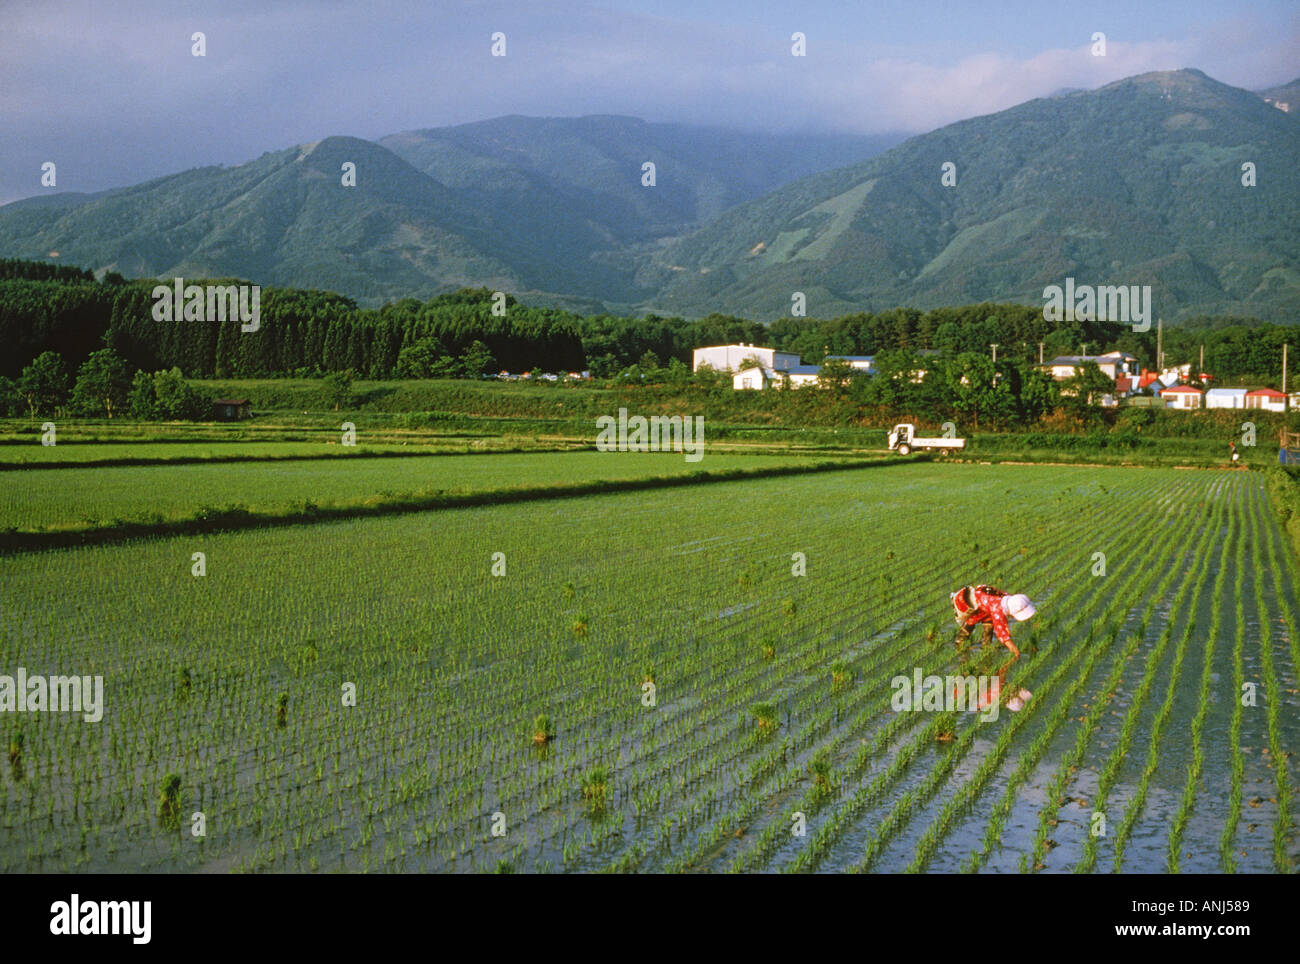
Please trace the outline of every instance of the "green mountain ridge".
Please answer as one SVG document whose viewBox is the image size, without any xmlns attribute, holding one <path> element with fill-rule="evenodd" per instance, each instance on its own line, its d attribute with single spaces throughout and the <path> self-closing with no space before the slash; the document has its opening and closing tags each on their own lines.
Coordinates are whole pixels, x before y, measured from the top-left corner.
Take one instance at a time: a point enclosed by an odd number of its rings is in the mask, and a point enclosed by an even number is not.
<svg viewBox="0 0 1300 964">
<path fill-rule="evenodd" d="M 987 301 L 1042 304 L 1042 288 L 1073 276 L 1078 284 L 1151 285 L 1154 310 L 1167 319 L 1213 313 L 1255 315 L 1272 320 L 1292 319 L 1300 304 L 1300 135 L 1292 119 L 1254 94 L 1215 82 L 1197 70 L 1145 74 L 1096 89 L 1035 100 L 996 114 L 965 120 L 917 137 L 865 163 L 813 176 L 731 209 L 704 229 L 665 248 L 637 277 L 660 294 L 648 307 L 665 312 L 725 311 L 768 318 L 790 313 L 792 293 L 803 291 L 811 316 L 905 305 L 924 308 Z M 956 164 L 957 186 L 945 188 L 939 179 L 944 162 Z M 1243 187 L 1241 164 L 1256 164 L 1257 187 Z"/>
<path fill-rule="evenodd" d="M 404 297 L 421 298 L 471 285 L 509 291 L 521 299 L 594 312 L 610 304 L 630 305 L 654 293 L 634 284 L 634 274 L 654 242 L 695 229 L 716 212 L 816 169 L 864 157 L 901 140 L 901 135 L 772 137 L 611 117 L 555 119 L 510 117 L 468 125 L 394 135 L 383 144 L 340 136 L 265 154 L 240 166 L 200 168 L 97 194 L 62 193 L 25 199 L 0 208 L 0 256 L 50 258 L 132 276 L 235 276 L 259 283 L 334 290 L 371 305 Z M 762 161 L 732 186 L 723 175 L 735 159 L 761 155 Z M 641 158 L 656 160 L 659 170 L 655 188 L 641 187 Z M 341 186 L 342 163 L 357 164 L 356 187 Z M 770 156 L 755 146 L 780 144 Z"/>
<path fill-rule="evenodd" d="M 862 310 L 1001 302 L 1041 305 L 1043 288 L 1073 277 L 1078 285 L 1151 285 L 1154 314 L 1169 320 L 1216 313 L 1290 322 L 1300 308 L 1300 135 L 1295 116 L 1193 69 L 1140 75 L 1091 90 L 1068 90 L 902 141 L 833 135 L 757 135 L 605 115 L 579 118 L 506 117 L 458 126 L 399 133 L 374 142 L 342 136 L 266 154 L 239 166 L 200 168 L 93 195 L 52 194 L 0 206 L 0 257 L 45 259 L 138 277 L 241 277 L 257 283 L 333 290 L 367 305 L 479 286 L 510 292 L 523 303 L 561 306 L 586 313 L 733 314 L 769 320 L 790 314 L 794 292 L 806 295 L 808 315 L 826 317 Z M 356 187 L 339 184 L 344 161 L 357 164 Z M 643 162 L 656 164 L 656 186 L 641 185 Z M 956 186 L 939 183 L 945 161 L 956 167 Z M 1256 187 L 1241 184 L 1245 162 L 1255 164 Z"/>
</svg>

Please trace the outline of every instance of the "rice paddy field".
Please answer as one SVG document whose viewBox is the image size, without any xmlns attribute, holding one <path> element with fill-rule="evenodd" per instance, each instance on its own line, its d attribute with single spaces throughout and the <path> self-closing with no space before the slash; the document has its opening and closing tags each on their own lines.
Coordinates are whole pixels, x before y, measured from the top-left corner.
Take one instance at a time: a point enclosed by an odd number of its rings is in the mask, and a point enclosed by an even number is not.
<svg viewBox="0 0 1300 964">
<path fill-rule="evenodd" d="M 34 531 L 98 526 L 117 520 L 135 521 L 189 518 L 204 506 L 240 505 L 255 509 L 277 509 L 309 501 L 318 506 L 343 505 L 418 494 L 462 495 L 507 489 L 545 488 L 557 485 L 759 469 L 812 463 L 811 457 L 712 454 L 696 462 L 687 461 L 682 453 L 660 452 L 632 453 L 576 451 L 561 453 L 505 453 L 490 455 L 438 455 L 401 457 L 294 460 L 271 458 L 232 463 L 26 469 L 2 477 L 13 483 L 0 489 L 0 528 Z"/>
<path fill-rule="evenodd" d="M 63 549 L 1 556 L 0 673 L 102 675 L 103 717 L 93 724 L 72 713 L 0 713 L 10 759 L 0 770 L 0 871 L 337 872 L 1295 872 L 1300 851 L 1294 811 L 1300 737 L 1297 567 L 1255 472 L 917 463 Z M 1020 712 L 896 711 L 893 679 L 1002 665 L 1003 649 L 956 650 L 949 592 L 978 581 L 1030 595 L 1039 614 L 1012 630 L 1024 656 L 1010 667 L 1007 686 L 1033 692 Z M 76 498 L 128 499 L 131 485 L 63 496 L 52 479 L 6 513 L 112 512 Z M 140 481 L 159 503 L 192 498 L 179 467 Z M 490 456 L 483 471 L 501 472 L 513 456 Z"/>
</svg>

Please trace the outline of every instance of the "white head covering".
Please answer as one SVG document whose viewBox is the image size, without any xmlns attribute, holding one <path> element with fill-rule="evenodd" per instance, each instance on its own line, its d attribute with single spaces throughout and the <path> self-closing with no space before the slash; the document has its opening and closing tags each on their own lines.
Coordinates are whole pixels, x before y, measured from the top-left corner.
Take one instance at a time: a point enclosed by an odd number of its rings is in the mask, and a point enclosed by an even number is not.
<svg viewBox="0 0 1300 964">
<path fill-rule="evenodd" d="M 1027 596 L 1022 594 L 1015 594 L 1003 598 L 1003 608 L 1005 613 L 1018 621 L 1026 621 L 1035 614 L 1036 608 Z"/>
</svg>

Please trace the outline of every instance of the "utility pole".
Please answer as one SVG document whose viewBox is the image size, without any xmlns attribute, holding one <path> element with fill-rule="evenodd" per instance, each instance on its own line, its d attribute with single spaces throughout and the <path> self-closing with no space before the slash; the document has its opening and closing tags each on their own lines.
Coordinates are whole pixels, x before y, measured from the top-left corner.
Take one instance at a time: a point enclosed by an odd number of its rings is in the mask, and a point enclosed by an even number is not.
<svg viewBox="0 0 1300 964">
<path fill-rule="evenodd" d="M 1162 319 L 1158 317 L 1157 341 L 1156 364 L 1157 374 L 1163 370 L 1162 330 Z"/>
<path fill-rule="evenodd" d="M 1200 358 L 1198 372 L 1197 371 L 1198 377 L 1205 371 L 1204 362 L 1204 346 L 1202 342 L 1200 346 Z"/>
<path fill-rule="evenodd" d="M 990 347 L 992 348 L 992 360 L 995 364 L 997 360 L 997 353 L 998 343 L 991 343 Z"/>
<path fill-rule="evenodd" d="M 1043 357 L 1044 346 L 1044 342 L 1040 341 L 1038 344 L 1039 351 L 1038 354 L 1038 362 L 1039 366 L 1042 366 L 1044 362 Z"/>
<path fill-rule="evenodd" d="M 1282 391 L 1285 396 L 1287 390 L 1287 368 L 1288 346 L 1285 342 L 1283 346 L 1282 365 Z"/>
</svg>

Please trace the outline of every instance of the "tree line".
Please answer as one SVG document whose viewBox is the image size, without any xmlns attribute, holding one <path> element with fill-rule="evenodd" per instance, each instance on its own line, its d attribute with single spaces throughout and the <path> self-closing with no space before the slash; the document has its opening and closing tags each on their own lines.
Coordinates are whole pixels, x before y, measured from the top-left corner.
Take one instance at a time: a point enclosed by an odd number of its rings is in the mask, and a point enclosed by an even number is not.
<svg viewBox="0 0 1300 964">
<path fill-rule="evenodd" d="M 836 354 L 874 355 L 899 350 L 937 349 L 949 355 L 991 354 L 996 343 L 998 359 L 1031 364 L 1060 355 L 1126 350 L 1148 368 L 1155 365 L 1156 330 L 1139 333 L 1117 323 L 1080 320 L 1049 323 L 1039 307 L 988 303 L 923 311 L 910 308 L 855 313 L 831 319 L 781 318 L 768 324 L 718 313 L 699 319 L 657 316 L 582 315 L 556 308 L 527 306 L 484 289 L 463 289 L 424 300 L 402 299 L 375 309 L 358 307 L 351 299 L 326 291 L 267 287 L 262 292 L 259 330 L 245 334 L 235 322 L 201 321 L 157 322 L 152 316 L 154 279 L 128 280 L 111 273 L 99 281 L 81 268 L 5 259 L 0 262 L 0 336 L 10 348 L 0 360 L 0 374 L 12 379 L 43 352 L 54 351 L 75 371 L 95 351 L 110 347 L 132 370 L 179 371 L 187 378 L 320 377 L 327 373 L 349 371 L 361 378 L 476 377 L 483 373 L 589 370 L 598 377 L 613 377 L 653 356 L 663 366 L 674 360 L 689 367 L 694 347 L 742 342 L 798 353 L 810 365 Z M 1198 363 L 1203 344 L 1206 368 L 1220 378 L 1267 377 L 1280 373 L 1282 343 L 1300 350 L 1300 326 L 1262 325 L 1251 319 L 1230 319 L 1228 324 L 1165 329 L 1165 363 Z M 239 284 L 235 278 L 186 283 Z"/>
</svg>

